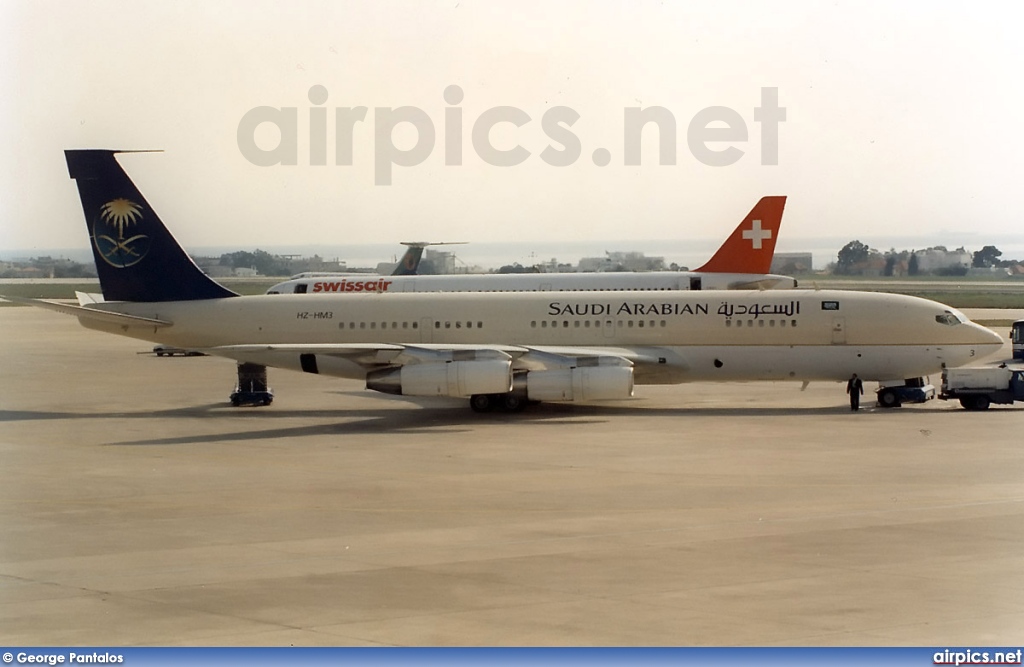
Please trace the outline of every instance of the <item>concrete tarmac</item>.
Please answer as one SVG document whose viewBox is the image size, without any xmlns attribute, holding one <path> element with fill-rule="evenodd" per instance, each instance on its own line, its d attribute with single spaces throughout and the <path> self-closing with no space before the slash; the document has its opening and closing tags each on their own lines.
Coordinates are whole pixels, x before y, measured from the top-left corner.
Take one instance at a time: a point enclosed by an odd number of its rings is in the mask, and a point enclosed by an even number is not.
<svg viewBox="0 0 1024 667">
<path fill-rule="evenodd" d="M 462 401 L 412 402 L 367 392 L 359 383 L 270 370 L 277 399 L 269 408 L 230 408 L 235 364 L 216 358 L 155 358 L 149 344 L 85 330 L 72 318 L 28 308 L 5 308 L 0 317 L 0 645 L 680 645 L 1019 645 L 1024 642 L 1024 408 L 1015 405 L 973 414 L 942 400 L 898 409 L 849 411 L 843 384 L 760 383 L 639 387 L 633 401 L 591 406 L 543 404 L 518 415 L 476 415 Z"/>
</svg>

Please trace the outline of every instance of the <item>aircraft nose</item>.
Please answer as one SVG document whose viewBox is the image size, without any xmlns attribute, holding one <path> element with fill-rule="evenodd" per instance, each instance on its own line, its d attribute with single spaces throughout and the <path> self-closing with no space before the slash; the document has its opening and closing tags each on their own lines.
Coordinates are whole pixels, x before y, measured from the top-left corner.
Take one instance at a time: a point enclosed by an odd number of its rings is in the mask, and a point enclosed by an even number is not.
<svg viewBox="0 0 1024 667">
<path fill-rule="evenodd" d="M 981 325 L 972 322 L 973 325 L 977 334 L 978 343 L 982 345 L 991 345 L 1002 346 L 1004 342 L 1002 337 L 997 333 Z"/>
</svg>

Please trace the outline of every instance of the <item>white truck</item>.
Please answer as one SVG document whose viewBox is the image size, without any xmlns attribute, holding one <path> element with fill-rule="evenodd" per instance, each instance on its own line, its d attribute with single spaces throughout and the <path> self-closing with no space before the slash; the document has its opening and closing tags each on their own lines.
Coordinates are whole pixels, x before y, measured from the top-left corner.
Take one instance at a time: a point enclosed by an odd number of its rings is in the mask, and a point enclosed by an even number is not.
<svg viewBox="0 0 1024 667">
<path fill-rule="evenodd" d="M 964 408 L 970 410 L 987 410 L 991 403 L 1004 404 L 1011 404 L 1015 401 L 1024 401 L 1024 369 L 1013 369 L 1002 366 L 989 368 L 973 368 L 947 369 L 943 371 L 941 391 L 938 398 L 945 400 L 957 399 Z"/>
</svg>

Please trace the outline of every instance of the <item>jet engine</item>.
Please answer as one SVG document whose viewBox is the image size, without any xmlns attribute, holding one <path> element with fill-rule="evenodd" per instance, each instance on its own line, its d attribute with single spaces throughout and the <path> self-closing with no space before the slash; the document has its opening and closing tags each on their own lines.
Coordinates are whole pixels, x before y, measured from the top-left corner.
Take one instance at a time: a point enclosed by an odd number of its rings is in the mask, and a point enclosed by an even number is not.
<svg viewBox="0 0 1024 667">
<path fill-rule="evenodd" d="M 385 393 L 410 396 L 436 396 L 467 397 L 477 394 L 489 394 L 509 392 L 512 388 L 511 359 L 495 359 L 418 363 L 372 371 L 367 375 L 366 384 L 368 389 Z"/>
<path fill-rule="evenodd" d="M 563 369 L 532 371 L 525 375 L 526 393 L 529 400 L 544 401 L 575 401 L 621 399 L 633 396 L 633 366 L 592 366 Z"/>
</svg>

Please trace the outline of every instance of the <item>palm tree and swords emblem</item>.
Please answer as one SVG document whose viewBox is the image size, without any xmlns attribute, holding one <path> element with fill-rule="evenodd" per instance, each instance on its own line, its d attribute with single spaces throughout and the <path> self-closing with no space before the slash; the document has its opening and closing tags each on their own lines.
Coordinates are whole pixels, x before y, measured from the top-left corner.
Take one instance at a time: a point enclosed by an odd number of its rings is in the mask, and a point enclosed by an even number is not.
<svg viewBox="0 0 1024 667">
<path fill-rule="evenodd" d="M 102 205 L 98 221 L 116 229 L 117 234 L 116 238 L 109 234 L 101 234 L 94 227 L 94 241 L 100 254 L 107 263 L 118 268 L 125 268 L 139 262 L 148 251 L 148 235 L 138 234 L 125 238 L 125 228 L 136 224 L 143 216 L 141 206 L 125 198 L 117 198 Z"/>
</svg>

